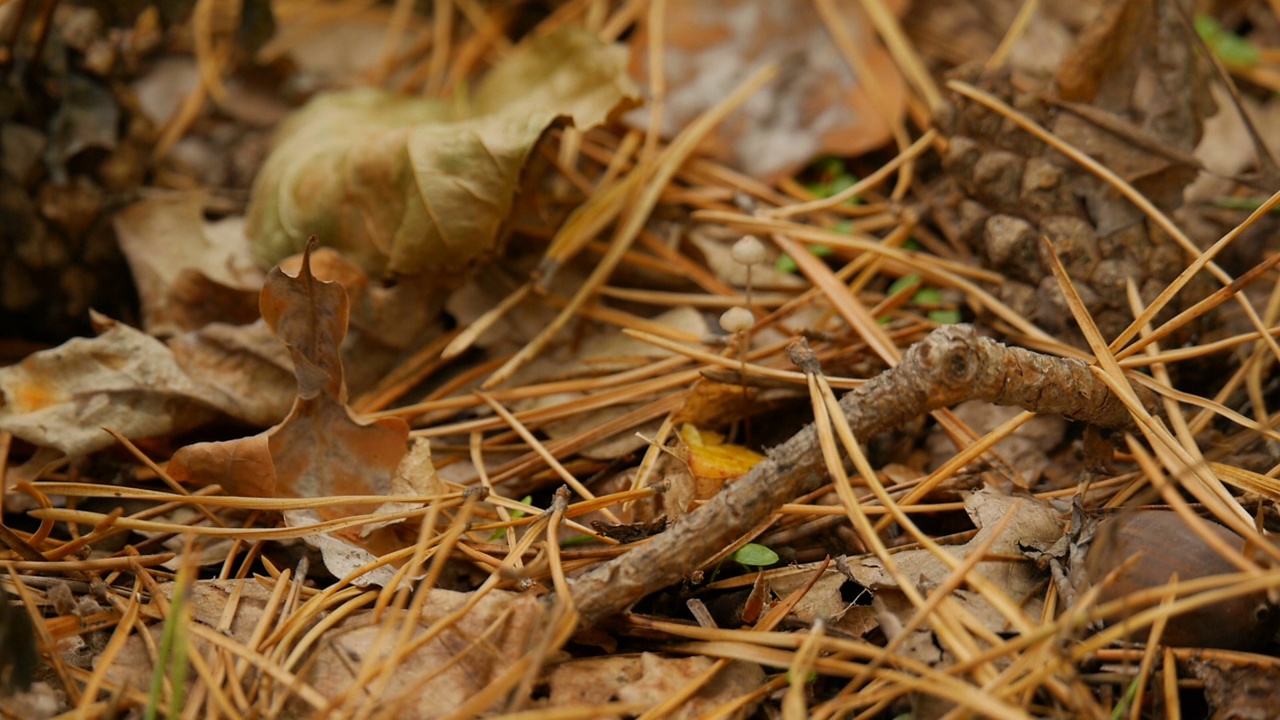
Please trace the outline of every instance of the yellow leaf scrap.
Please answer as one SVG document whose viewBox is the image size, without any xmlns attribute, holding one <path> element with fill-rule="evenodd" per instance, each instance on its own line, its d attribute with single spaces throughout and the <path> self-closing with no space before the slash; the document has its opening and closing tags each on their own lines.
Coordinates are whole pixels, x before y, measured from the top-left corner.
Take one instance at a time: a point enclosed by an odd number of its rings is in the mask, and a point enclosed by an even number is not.
<svg viewBox="0 0 1280 720">
<path fill-rule="evenodd" d="M 685 460 L 695 481 L 695 494 L 698 499 L 705 499 L 715 494 L 725 483 L 744 474 L 765 458 L 760 454 L 740 445 L 725 443 L 723 434 L 709 431 L 702 431 L 692 424 L 682 424 L 678 433 L 685 447 Z"/>
</svg>

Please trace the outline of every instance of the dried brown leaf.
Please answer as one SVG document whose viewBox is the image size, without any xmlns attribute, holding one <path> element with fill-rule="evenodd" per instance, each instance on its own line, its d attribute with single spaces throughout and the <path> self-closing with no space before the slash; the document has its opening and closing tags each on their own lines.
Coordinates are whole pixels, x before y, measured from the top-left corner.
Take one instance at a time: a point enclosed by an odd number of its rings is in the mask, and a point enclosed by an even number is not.
<svg viewBox="0 0 1280 720">
<path fill-rule="evenodd" d="M 261 308 L 265 320 L 289 350 L 294 363 L 298 392 L 292 411 L 282 423 L 258 436 L 219 443 L 203 443 L 178 450 L 169 464 L 173 477 L 201 484 L 219 484 L 230 493 L 279 497 L 321 497 L 329 495 L 389 494 L 391 478 L 406 450 L 408 426 L 398 418 L 386 418 L 370 423 L 358 421 L 346 407 L 342 362 L 338 349 L 346 333 L 349 302 L 341 285 L 315 279 L 306 260 L 298 277 L 290 277 L 279 268 L 272 270 L 262 291 Z"/>
<path fill-rule="evenodd" d="M 113 223 L 121 248 L 127 259 L 143 305 L 144 327 L 152 335 L 165 336 L 202 327 L 211 322 L 246 324 L 258 318 L 257 297 L 263 281 L 263 274 L 253 259 L 240 219 L 231 219 L 213 223 L 205 222 L 203 215 L 205 196 L 201 191 L 178 194 L 154 196 L 129 206 L 114 216 Z"/>
<path fill-rule="evenodd" d="M 483 597 L 454 623 L 444 625 L 438 634 L 395 662 L 387 662 L 388 641 L 384 623 L 404 621 L 404 616 L 370 612 L 357 613 L 336 626 L 301 676 L 331 700 L 344 697 L 362 704 L 373 702 L 385 707 L 394 702 L 400 705 L 395 717 L 417 720 L 447 716 L 496 678 L 523 654 L 528 637 L 533 634 L 542 615 L 536 597 L 494 590 Z M 416 620 L 409 643 L 422 638 L 429 628 L 473 600 L 470 594 L 432 588 L 421 618 Z M 354 685 L 362 663 L 381 664 L 379 676 L 359 688 Z M 309 709 L 298 705 L 293 709 L 310 716 Z M 376 688 L 382 692 L 370 698 L 368 694 Z"/>
<path fill-rule="evenodd" d="M 640 707 L 650 708 L 667 699 L 711 667 L 713 661 L 706 657 L 668 658 L 650 652 L 638 655 L 598 657 L 564 663 L 552 670 L 548 677 L 550 707 L 564 707 L 578 705 L 599 705 L 611 702 L 633 703 Z M 753 663 L 739 661 L 733 663 L 717 674 L 715 679 L 673 713 L 663 717 L 678 718 L 695 718 L 714 710 L 728 701 L 758 688 L 764 679 L 763 670 Z M 744 708 L 730 717 L 745 717 L 750 708 Z"/>
<path fill-rule="evenodd" d="M 1062 536 L 1062 523 L 1052 509 L 1029 498 L 1015 498 L 983 490 L 968 497 L 965 504 L 970 516 L 980 528 L 979 533 L 963 546 L 943 548 L 961 560 L 973 550 L 981 546 L 1003 518 L 1010 513 L 1015 514 L 990 545 L 988 553 L 1021 556 L 1023 546 L 1050 547 Z M 980 561 L 974 568 L 1017 603 L 1026 602 L 1043 583 L 1042 573 L 1030 562 L 1004 561 Z M 941 585 L 953 571 L 929 550 L 909 550 L 893 555 L 904 575 L 928 587 Z M 887 572 L 878 557 L 868 557 L 848 564 L 854 580 L 878 593 L 897 590 L 898 584 Z M 1008 630 L 1006 618 L 980 593 L 959 589 L 955 594 L 957 601 L 996 633 Z M 916 610 L 908 604 L 899 620 L 905 623 Z M 1037 600 L 1032 598 L 1028 611 L 1034 613 Z"/>
<path fill-rule="evenodd" d="M 440 289 L 439 300 L 466 278 L 469 270 L 495 253 L 500 229 L 510 210 L 525 161 L 539 137 L 557 118 L 570 118 L 579 129 L 597 125 L 636 95 L 625 73 L 625 50 L 602 43 L 582 29 L 567 28 L 529 41 L 500 64 L 478 86 L 472 108 L 457 108 L 439 101 L 401 96 L 366 88 L 320 96 L 283 125 L 277 145 L 257 181 L 249 213 L 249 233 L 260 261 L 271 264 L 300 251 L 308 236 L 314 233 L 355 261 L 370 275 L 425 275 Z"/>
<path fill-rule="evenodd" d="M 405 477 L 396 473 L 407 452 L 408 425 L 398 418 L 383 418 L 370 422 L 358 420 L 346 405 L 340 346 L 345 335 L 349 304 L 341 284 L 317 280 L 311 272 L 308 254 L 296 278 L 275 267 L 269 274 L 262 293 L 262 316 L 289 350 L 294 362 L 298 391 L 292 410 L 282 423 L 256 436 L 223 442 L 197 444 L 180 449 L 169 462 L 169 473 L 180 482 L 221 485 L 230 494 L 269 497 L 325 497 L 339 495 L 390 496 L 398 491 L 425 494 L 432 491 L 428 479 L 418 475 L 408 478 L 410 487 L 402 487 Z M 405 545 L 394 527 L 366 528 L 336 532 L 345 543 L 380 555 Z M 313 512 L 296 514 L 290 518 L 290 524 L 305 524 L 367 512 L 368 506 L 328 505 Z M 340 549 L 329 543 L 326 562 Z"/>
<path fill-rule="evenodd" d="M 100 427 L 109 426 L 130 438 L 155 437 L 193 428 L 211 419 L 219 402 L 217 395 L 185 373 L 162 342 L 128 326 L 97 316 L 96 321 L 106 330 L 96 338 L 76 338 L 56 348 L 32 354 L 21 363 L 0 369 L 0 429 L 41 447 L 54 448 L 72 456 L 83 455 L 111 446 L 116 441 Z"/>
<path fill-rule="evenodd" d="M 813 4 L 785 0 L 719 0 L 709 2 L 667 4 L 663 33 L 665 97 L 660 132 L 669 137 L 721 100 L 754 71 L 771 62 L 783 63 L 785 69 L 770 85 L 727 119 L 702 145 L 705 150 L 756 177 L 777 179 L 821 154 L 856 155 L 885 143 L 890 137 L 889 119 L 904 112 L 905 84 L 887 52 L 877 42 L 872 28 L 857 3 L 841 3 L 837 13 L 888 97 L 880 106 L 842 58 Z M 647 73 L 654 62 L 647 56 L 653 30 L 644 25 L 632 38 L 633 56 L 631 71 L 647 87 Z M 631 117 L 636 126 L 649 122 L 644 112 Z M 904 4 L 888 2 L 896 11 Z"/>
</svg>

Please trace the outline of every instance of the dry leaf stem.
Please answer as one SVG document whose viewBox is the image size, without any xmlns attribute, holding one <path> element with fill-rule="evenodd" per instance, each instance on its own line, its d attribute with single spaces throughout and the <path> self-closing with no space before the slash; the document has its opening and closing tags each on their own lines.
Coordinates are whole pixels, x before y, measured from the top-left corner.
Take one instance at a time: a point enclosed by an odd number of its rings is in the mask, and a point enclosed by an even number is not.
<svg viewBox="0 0 1280 720">
<path fill-rule="evenodd" d="M 1005 345 L 979 335 L 971 325 L 940 327 L 907 351 L 901 363 L 841 398 L 840 406 L 860 442 L 923 414 L 970 400 L 982 400 L 1048 414 L 1058 414 L 1104 428 L 1118 429 L 1131 426 L 1130 415 L 1123 404 L 1080 360 L 1059 358 Z M 815 429 L 811 424 L 770 452 L 767 459 L 707 503 L 652 540 L 582 575 L 572 585 L 572 596 L 586 625 L 621 611 L 648 593 L 676 583 L 741 535 L 757 525 L 786 502 L 821 480 L 822 458 Z M 1155 398 L 1144 386 L 1133 386 L 1145 402 Z"/>
</svg>

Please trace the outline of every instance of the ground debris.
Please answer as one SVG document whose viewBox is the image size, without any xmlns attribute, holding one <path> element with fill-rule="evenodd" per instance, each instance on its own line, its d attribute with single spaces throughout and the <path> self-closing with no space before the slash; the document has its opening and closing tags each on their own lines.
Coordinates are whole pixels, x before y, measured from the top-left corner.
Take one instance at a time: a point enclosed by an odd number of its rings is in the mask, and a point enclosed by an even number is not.
<svg viewBox="0 0 1280 720">
<path fill-rule="evenodd" d="M 845 396 L 840 403 L 857 438 L 864 440 L 923 414 L 971 399 L 1018 407 L 1037 412 L 1058 414 L 1105 428 L 1127 428 L 1133 421 L 1122 403 L 1080 360 L 1051 357 L 981 337 L 971 325 L 941 327 L 905 352 L 901 363 Z M 765 460 L 732 485 L 656 539 L 575 579 L 573 586 L 574 599 L 586 623 L 591 623 L 623 609 L 647 593 L 675 583 L 816 480 L 822 461 L 815 428 L 810 425 L 770 452 Z M 1152 398 L 1149 389 L 1134 385 L 1140 397 Z M 802 368 L 807 372 L 821 372 L 814 366 Z"/>
</svg>

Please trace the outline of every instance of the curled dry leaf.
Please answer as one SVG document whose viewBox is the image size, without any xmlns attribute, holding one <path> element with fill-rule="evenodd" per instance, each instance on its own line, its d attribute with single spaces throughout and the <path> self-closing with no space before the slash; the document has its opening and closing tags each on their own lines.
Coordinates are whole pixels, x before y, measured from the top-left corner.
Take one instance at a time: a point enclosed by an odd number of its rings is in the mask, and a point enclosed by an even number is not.
<svg viewBox="0 0 1280 720">
<path fill-rule="evenodd" d="M 292 410 L 282 423 L 259 435 L 225 442 L 203 443 L 182 448 L 171 459 L 168 470 L 180 482 L 221 485 L 230 494 L 266 497 L 323 497 L 339 495 L 385 496 L 398 492 L 426 495 L 433 491 L 433 474 L 397 472 L 407 452 L 408 426 L 398 418 L 385 418 L 370 422 L 359 421 L 345 405 L 346 392 L 339 349 L 346 332 L 349 304 L 341 284 L 318 281 L 311 273 L 308 253 L 296 278 L 276 268 L 270 272 L 262 292 L 261 307 L 264 320 L 288 348 L 294 365 L 298 391 Z M 335 537 L 378 555 L 404 546 L 406 540 L 397 535 L 397 526 L 336 531 Z M 369 505 L 327 506 L 291 521 L 302 524 L 371 512 Z M 421 458 L 414 456 L 412 461 L 421 468 Z"/>
<path fill-rule="evenodd" d="M 961 560 L 985 542 L 1005 515 L 1015 514 L 989 547 L 989 554 L 1021 556 L 1023 545 L 1050 547 L 1063 535 L 1062 521 L 1053 509 L 1029 497 L 1015 498 L 984 490 L 971 495 L 965 499 L 966 511 L 981 530 L 964 546 L 943 548 Z M 1043 580 L 1043 573 L 1029 562 L 982 561 L 974 568 L 1034 617 L 1040 599 L 1032 597 Z M 909 550 L 894 554 L 894 558 L 907 578 L 915 580 L 924 588 L 937 587 L 948 578 L 952 570 L 929 550 Z M 877 557 L 869 556 L 848 564 L 852 577 L 861 585 L 872 590 L 879 597 L 898 594 L 898 586 Z M 955 593 L 956 599 L 994 632 L 1007 632 L 1006 622 L 985 597 L 976 592 L 962 590 Z M 904 598 L 900 621 L 906 622 L 915 610 Z M 887 607 L 897 607 L 892 601 Z"/>
<path fill-rule="evenodd" d="M 264 320 L 247 325 L 229 325 L 218 321 L 176 336 L 166 341 L 178 362 L 190 376 L 209 386 L 220 400 L 218 409 L 253 426 L 264 427 L 280 422 L 289 412 L 296 392 L 293 363 L 288 350 L 279 341 Z M 432 288 L 413 283 L 401 283 L 391 287 L 382 287 L 332 249 L 321 248 L 310 256 L 311 270 L 315 277 L 340 283 L 347 294 L 349 331 L 341 347 L 345 381 L 349 389 L 359 392 L 381 379 L 404 352 L 430 340 L 437 325 L 424 300 Z M 282 261 L 280 267 L 291 275 L 300 272 L 302 255 Z"/>
<path fill-rule="evenodd" d="M 543 132 L 558 118 L 570 118 L 580 129 L 598 125 L 637 95 L 625 73 L 626 50 L 602 43 L 582 29 L 567 28 L 529 41 L 496 66 L 476 89 L 470 108 L 365 89 L 321 95 L 283 125 L 274 150 L 256 183 L 249 213 L 249 231 L 259 260 L 268 265 L 300 251 L 308 236 L 314 233 L 355 261 L 370 275 L 424 275 L 441 289 L 440 299 L 463 280 L 471 268 L 496 253 L 501 228 L 511 208 L 525 161 Z"/>
<path fill-rule="evenodd" d="M 257 298 L 264 276 L 254 261 L 240 219 L 230 219 L 211 224 L 203 219 L 204 196 L 202 191 L 150 197 L 126 208 L 114 216 L 113 223 L 122 250 L 128 262 L 142 302 L 144 327 L 149 334 L 163 336 L 200 328 L 211 322 L 246 324 L 258 318 Z"/>
<path fill-rule="evenodd" d="M 38 446 L 52 448 L 72 456 L 88 454 L 116 443 L 101 427 L 108 426 L 131 438 L 154 437 L 190 429 L 210 420 L 220 401 L 216 394 L 183 371 L 163 343 L 135 329 L 95 314 L 94 321 L 105 330 L 96 338 L 75 338 L 54 349 L 32 354 L 19 364 L 0 369 L 0 429 Z"/>
</svg>

